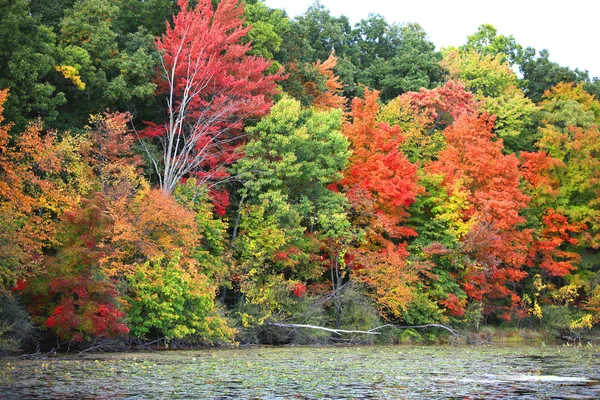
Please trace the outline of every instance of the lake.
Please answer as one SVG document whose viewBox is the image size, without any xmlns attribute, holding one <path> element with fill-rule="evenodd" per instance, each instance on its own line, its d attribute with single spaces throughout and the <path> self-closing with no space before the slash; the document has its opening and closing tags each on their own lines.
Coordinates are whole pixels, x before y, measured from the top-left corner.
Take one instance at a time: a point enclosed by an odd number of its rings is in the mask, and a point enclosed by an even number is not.
<svg viewBox="0 0 600 400">
<path fill-rule="evenodd" d="M 600 348 L 588 346 L 379 346 L 349 347 L 256 347 L 240 349 L 212 349 L 200 350 L 86 354 L 80 357 L 64 356 L 36 360 L 0 359 L 0 399 L 81 399 L 212 398 L 216 399 L 239 398 L 264 398 L 268 399 L 299 398 L 408 398 L 412 399 L 451 398 L 557 398 L 600 399 Z"/>
</svg>

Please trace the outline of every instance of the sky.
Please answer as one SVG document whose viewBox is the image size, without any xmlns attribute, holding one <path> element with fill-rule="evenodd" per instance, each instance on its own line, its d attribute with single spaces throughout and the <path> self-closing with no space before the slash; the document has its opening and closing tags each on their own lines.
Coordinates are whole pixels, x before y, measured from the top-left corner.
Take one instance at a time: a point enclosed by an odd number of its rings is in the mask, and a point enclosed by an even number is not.
<svg viewBox="0 0 600 400">
<path fill-rule="evenodd" d="M 600 54 L 598 43 L 600 39 L 600 0 L 571 0 L 567 1 L 543 0 L 410 0 L 322 0 L 320 2 L 335 16 L 346 15 L 353 25 L 371 13 L 383 15 L 388 22 L 403 23 L 416 22 L 423 28 L 438 49 L 448 46 L 459 46 L 465 43 L 467 37 L 475 32 L 481 24 L 490 23 L 497 29 L 498 33 L 507 36 L 512 35 L 518 43 L 524 47 L 532 47 L 537 50 L 546 49 L 550 52 L 550 60 L 573 69 L 588 70 L 591 77 L 600 77 Z M 303 14 L 314 0 L 264 0 L 269 7 L 284 9 L 290 17 Z"/>
</svg>

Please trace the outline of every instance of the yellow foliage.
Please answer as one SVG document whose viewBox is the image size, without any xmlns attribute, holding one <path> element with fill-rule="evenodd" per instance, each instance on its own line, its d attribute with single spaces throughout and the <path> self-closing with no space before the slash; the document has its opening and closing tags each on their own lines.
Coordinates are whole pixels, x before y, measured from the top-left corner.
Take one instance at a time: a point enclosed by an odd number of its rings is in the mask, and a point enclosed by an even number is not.
<svg viewBox="0 0 600 400">
<path fill-rule="evenodd" d="M 539 319 L 541 319 L 543 315 L 542 312 L 540 305 L 535 301 L 534 302 L 532 307 L 529 311 L 530 314 L 538 318 Z"/>
<path fill-rule="evenodd" d="M 600 323 L 600 286 L 596 286 L 592 293 L 592 294 L 588 300 L 585 305 L 585 309 L 591 312 L 593 316 L 593 323 Z"/>
<path fill-rule="evenodd" d="M 562 305 L 567 306 L 574 302 L 578 295 L 578 291 L 581 286 L 576 284 L 571 283 L 569 285 L 562 287 L 555 292 L 551 294 L 551 295 L 555 302 Z"/>
<path fill-rule="evenodd" d="M 544 284 L 543 282 L 540 274 L 537 274 L 534 276 L 533 285 L 537 295 L 539 295 L 540 292 L 545 289 L 548 288 L 548 285 Z"/>
<path fill-rule="evenodd" d="M 472 230 L 477 223 L 477 217 L 475 216 L 465 220 L 463 216 L 472 205 L 469 201 L 470 191 L 466 189 L 465 178 L 460 178 L 453 182 L 450 188 L 450 194 L 441 206 L 436 207 L 442 211 L 434 217 L 436 219 L 445 222 L 448 227 L 448 232 L 454 237 L 459 239 Z"/>
<path fill-rule="evenodd" d="M 86 86 L 85 82 L 82 81 L 79 75 L 79 71 L 75 67 L 67 65 L 61 66 L 55 66 L 56 71 L 60 72 L 65 78 L 70 80 L 79 90 L 84 90 Z"/>
<path fill-rule="evenodd" d="M 591 329 L 593 325 L 593 318 L 591 314 L 587 314 L 582 317 L 576 320 L 571 321 L 569 325 L 570 330 L 576 330 Z"/>
</svg>

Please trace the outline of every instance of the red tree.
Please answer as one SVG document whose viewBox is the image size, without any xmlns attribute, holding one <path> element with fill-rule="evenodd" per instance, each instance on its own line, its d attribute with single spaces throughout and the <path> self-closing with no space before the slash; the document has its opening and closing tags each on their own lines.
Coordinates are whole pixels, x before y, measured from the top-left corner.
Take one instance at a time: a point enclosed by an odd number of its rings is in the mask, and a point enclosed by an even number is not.
<svg viewBox="0 0 600 400">
<path fill-rule="evenodd" d="M 428 116 L 432 125 L 428 128 L 444 128 L 450 125 L 455 120 L 465 113 L 470 114 L 476 111 L 478 107 L 476 102 L 472 93 L 466 91 L 463 84 L 452 81 L 448 81 L 442 86 L 430 90 L 422 88 L 419 92 L 410 92 L 401 96 L 410 98 L 412 106 L 417 116 L 424 110 Z"/>
<path fill-rule="evenodd" d="M 365 90 L 365 100 L 357 98 L 353 101 L 351 115 L 354 122 L 344 125 L 344 133 L 351 143 L 353 154 L 350 158 L 350 164 L 344 173 L 344 177 L 340 183 L 347 188 L 349 200 L 355 199 L 368 202 L 373 201 L 379 223 L 390 236 L 397 238 L 414 233 L 398 224 L 408 216 L 407 209 L 414 201 L 419 190 L 416 173 L 417 168 L 415 164 L 410 163 L 400 150 L 400 146 L 404 139 L 400 127 L 377 122 L 379 92 Z M 353 192 L 361 192 L 357 197 Z"/>
<path fill-rule="evenodd" d="M 408 215 L 407 209 L 413 203 L 420 188 L 417 182 L 417 167 L 409 161 L 399 149 L 403 139 L 401 128 L 377 121 L 379 92 L 366 90 L 364 100 L 356 98 L 353 102 L 351 115 L 353 121 L 344 126 L 344 132 L 351 144 L 353 153 L 341 183 L 353 208 L 353 223 L 365 229 L 365 240 L 360 247 L 352 252 L 354 266 L 360 278 L 373 288 L 373 296 L 382 310 L 398 318 L 405 306 L 412 296 L 411 284 L 418 279 L 417 271 L 406 263 L 408 255 L 405 243 L 397 243 L 401 238 L 416 234 L 413 230 L 403 225 Z"/>
<path fill-rule="evenodd" d="M 162 74 L 159 80 L 159 93 L 166 96 L 167 117 L 163 125 L 150 124 L 144 131 L 145 136 L 159 139 L 163 150 L 163 171 L 158 171 L 159 160 L 154 160 L 163 190 L 171 192 L 181 178 L 193 173 L 201 178 L 200 182 L 221 178 L 226 175 L 223 166 L 237 157 L 234 150 L 239 143 L 239 131 L 245 118 L 266 115 L 271 105 L 270 95 L 276 92 L 275 82 L 282 78 L 280 73 L 273 75 L 265 75 L 272 62 L 259 57 L 247 55 L 252 45 L 240 43 L 251 27 L 243 27 L 244 6 L 236 0 L 222 0 L 214 10 L 211 0 L 199 0 L 194 8 L 190 8 L 187 0 L 178 0 L 180 12 L 174 16 L 172 26 L 168 25 L 166 33 L 158 39 L 156 45 L 161 54 Z"/>
<path fill-rule="evenodd" d="M 449 191 L 454 190 L 456 182 L 460 182 L 461 190 L 467 190 L 469 207 L 463 211 L 462 220 L 473 222 L 473 228 L 461 238 L 463 252 L 470 256 L 472 264 L 467 270 L 463 283 L 464 291 L 472 298 L 479 301 L 486 299 L 509 299 L 509 306 L 516 306 L 521 300 L 511 287 L 527 275 L 523 269 L 528 253 L 528 246 L 531 241 L 531 231 L 518 228 L 526 219 L 519 214 L 530 200 L 520 189 L 520 173 L 518 168 L 519 162 L 514 155 L 506 155 L 502 153 L 503 144 L 501 140 L 492 141 L 493 118 L 471 114 L 463 114 L 449 127 L 443 131 L 446 141 L 446 148 L 438 154 L 438 159 L 426 167 L 430 174 L 440 174 L 444 176 L 443 185 Z M 486 311 L 493 311 L 500 302 L 494 301 L 492 306 Z"/>
</svg>

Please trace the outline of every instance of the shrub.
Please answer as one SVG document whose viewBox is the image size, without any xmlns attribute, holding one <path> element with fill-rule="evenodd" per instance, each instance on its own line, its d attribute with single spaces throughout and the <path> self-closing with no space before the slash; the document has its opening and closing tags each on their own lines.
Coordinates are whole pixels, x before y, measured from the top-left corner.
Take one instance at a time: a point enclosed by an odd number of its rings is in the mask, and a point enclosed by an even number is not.
<svg viewBox="0 0 600 400">
<path fill-rule="evenodd" d="M 127 314 L 127 321 L 132 336 L 147 339 L 154 333 L 169 340 L 174 339 L 186 339 L 211 343 L 232 340 L 234 332 L 219 313 L 214 303 L 215 288 L 206 276 L 192 269 L 187 269 L 180 265 L 180 257 L 176 254 L 170 258 L 158 258 L 140 265 L 135 272 L 128 274 L 129 293 L 125 298 L 130 307 Z"/>
<path fill-rule="evenodd" d="M 2 294 L 0 297 L 0 353 L 18 351 L 25 343 L 33 338 L 34 330 L 30 317 L 20 304 L 15 296 L 11 294 Z"/>
</svg>

